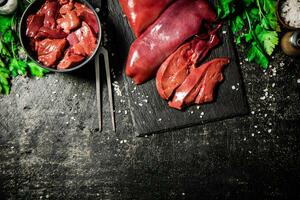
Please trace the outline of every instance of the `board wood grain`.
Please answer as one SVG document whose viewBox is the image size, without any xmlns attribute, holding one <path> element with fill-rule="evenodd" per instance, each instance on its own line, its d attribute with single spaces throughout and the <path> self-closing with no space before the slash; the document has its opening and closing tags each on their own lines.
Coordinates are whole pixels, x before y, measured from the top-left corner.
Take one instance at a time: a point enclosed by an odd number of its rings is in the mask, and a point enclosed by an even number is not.
<svg viewBox="0 0 300 200">
<path fill-rule="evenodd" d="M 237 58 L 231 37 L 228 24 L 224 24 L 223 29 L 220 33 L 223 43 L 217 48 L 210 53 L 206 61 L 219 57 L 227 57 L 231 58 L 231 63 L 224 69 L 224 81 L 217 89 L 215 93 L 215 101 L 211 103 L 198 106 L 191 106 L 183 112 L 168 107 L 167 102 L 161 99 L 157 92 L 154 79 L 142 85 L 136 86 L 123 72 L 123 79 L 129 98 L 130 107 L 136 134 L 139 136 L 167 131 L 201 124 L 211 121 L 220 120 L 246 114 L 248 113 L 248 107 L 246 97 L 244 92 L 242 79 L 239 67 L 237 63 Z M 118 45 L 118 53 L 121 65 L 121 70 L 125 70 L 126 58 L 131 44 L 135 38 L 121 9 L 117 0 L 108 1 L 109 17 L 114 25 L 115 36 L 115 41 Z"/>
</svg>

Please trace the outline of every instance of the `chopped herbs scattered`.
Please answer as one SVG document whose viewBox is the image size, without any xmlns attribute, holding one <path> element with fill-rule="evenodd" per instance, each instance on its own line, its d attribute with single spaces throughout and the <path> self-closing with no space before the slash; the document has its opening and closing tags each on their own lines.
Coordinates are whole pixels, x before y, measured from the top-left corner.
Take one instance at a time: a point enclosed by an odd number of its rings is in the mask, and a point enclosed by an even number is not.
<svg viewBox="0 0 300 200">
<path fill-rule="evenodd" d="M 280 32 L 280 27 L 276 15 L 276 0 L 218 0 L 218 4 L 217 8 L 218 14 L 219 19 L 223 19 L 228 18 L 230 21 L 232 31 L 235 36 L 237 44 L 245 43 L 247 47 L 247 57 L 249 61 L 253 61 L 255 62 L 265 69 L 267 69 L 269 65 L 269 57 L 273 54 L 274 50 L 279 43 L 278 32 Z"/>
<path fill-rule="evenodd" d="M 34 62 L 29 59 L 24 50 L 20 44 L 16 30 L 18 17 L 18 13 L 13 15 L 7 16 L 0 15 L 0 93 L 8 95 L 10 91 L 10 79 L 20 75 L 26 75 L 40 77 L 44 76 L 48 71 L 40 67 Z"/>
</svg>

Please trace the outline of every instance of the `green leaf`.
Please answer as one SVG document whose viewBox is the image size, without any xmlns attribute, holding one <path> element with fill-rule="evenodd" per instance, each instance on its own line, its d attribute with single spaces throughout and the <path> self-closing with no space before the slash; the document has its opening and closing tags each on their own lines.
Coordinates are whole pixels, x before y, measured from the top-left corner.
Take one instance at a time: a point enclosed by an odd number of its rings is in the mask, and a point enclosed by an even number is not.
<svg viewBox="0 0 300 200">
<path fill-rule="evenodd" d="M 5 42 L 2 42 L 1 38 L 0 41 L 0 56 L 5 57 L 11 57 L 11 55 L 7 48 L 6 47 L 4 43 Z"/>
<path fill-rule="evenodd" d="M 24 61 L 16 59 L 17 58 L 13 58 L 10 60 L 9 69 L 11 72 L 13 77 L 15 77 L 19 75 L 25 75 L 26 73 L 26 63 Z"/>
<path fill-rule="evenodd" d="M 0 67 L 0 93 L 4 93 L 4 94 L 8 95 L 10 91 L 9 78 L 10 73 L 9 70 L 8 70 L 5 68 Z"/>
<path fill-rule="evenodd" d="M 267 69 L 269 65 L 269 63 L 268 59 L 262 51 L 261 51 L 256 42 L 252 42 L 251 46 L 247 54 L 247 57 L 249 61 L 254 61 L 258 64 L 265 69 Z"/>
<path fill-rule="evenodd" d="M 233 33 L 236 33 L 242 30 L 245 24 L 243 20 L 240 16 L 238 16 L 235 18 L 236 19 L 232 21 L 231 26 L 232 24 L 231 28 Z"/>
<path fill-rule="evenodd" d="M 1 58 L 0 56 L 0 67 L 4 68 L 5 67 L 5 63 L 4 62 Z"/>
<path fill-rule="evenodd" d="M 247 7 L 251 5 L 251 4 L 255 2 L 255 0 L 243 0 L 244 5 Z"/>
<path fill-rule="evenodd" d="M 8 30 L 4 33 L 3 38 L 4 43 L 9 44 L 12 42 L 14 42 L 14 38 L 13 34 L 11 30 Z"/>
<path fill-rule="evenodd" d="M 267 20 L 268 18 L 269 25 L 271 29 L 276 31 L 279 32 L 281 31 L 280 26 L 278 22 L 278 20 L 275 14 L 276 13 L 268 13 L 267 16 Z"/>
<path fill-rule="evenodd" d="M 255 32 L 259 41 L 262 45 L 267 54 L 270 55 L 272 54 L 276 46 L 277 44 L 278 46 L 279 40 L 278 35 L 276 31 L 270 31 L 263 29 L 259 24 L 256 28 Z"/>
<path fill-rule="evenodd" d="M 6 16 L 0 15 L 0 33 L 3 34 L 8 30 L 12 28 L 11 27 L 12 17 L 10 16 Z"/>
<path fill-rule="evenodd" d="M 248 34 L 243 34 L 239 36 L 238 37 L 236 42 L 237 44 L 241 44 L 244 39 L 246 42 L 249 42 L 254 39 L 253 38 L 253 37 L 251 33 L 246 33 Z"/>
<path fill-rule="evenodd" d="M 235 0 L 219 0 L 217 6 L 217 11 L 218 17 L 219 19 L 223 19 L 230 15 L 231 14 L 235 12 L 234 4 Z"/>
<path fill-rule="evenodd" d="M 259 0 L 261 5 L 263 5 L 263 9 L 265 13 L 275 13 L 276 11 L 276 1 L 274 0 Z"/>
<path fill-rule="evenodd" d="M 31 75 L 34 76 L 39 77 L 43 77 L 46 73 L 50 72 L 49 71 L 45 69 L 40 67 L 39 65 L 34 62 L 32 62 L 32 61 L 28 63 L 29 70 Z"/>
</svg>

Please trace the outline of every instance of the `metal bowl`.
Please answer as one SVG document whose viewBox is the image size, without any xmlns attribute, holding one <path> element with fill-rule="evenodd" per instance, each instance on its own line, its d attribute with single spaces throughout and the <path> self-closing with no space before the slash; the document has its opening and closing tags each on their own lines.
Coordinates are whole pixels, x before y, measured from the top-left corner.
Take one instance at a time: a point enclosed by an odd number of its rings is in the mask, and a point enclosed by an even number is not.
<svg viewBox="0 0 300 200">
<path fill-rule="evenodd" d="M 284 28 L 291 30 L 300 31 L 300 28 L 292 27 L 287 24 L 284 20 L 281 15 L 281 10 L 282 2 L 283 4 L 284 0 L 278 0 L 276 6 L 276 14 L 279 21 Z"/>
<path fill-rule="evenodd" d="M 97 22 L 98 20 L 99 32 L 97 38 L 98 43 L 92 55 L 88 57 L 81 63 L 70 68 L 64 70 L 60 70 L 53 68 L 48 67 L 39 62 L 36 57 L 34 52 L 29 48 L 29 39 L 26 35 L 27 21 L 28 16 L 32 14 L 35 14 L 41 7 L 44 4 L 45 0 L 36 0 L 30 4 L 26 9 L 23 14 L 19 25 L 19 35 L 21 44 L 27 53 L 30 58 L 40 66 L 43 68 L 53 72 L 70 72 L 78 69 L 82 67 L 92 60 L 97 53 L 98 50 L 100 46 L 101 40 L 101 25 L 100 20 L 96 12 L 92 6 L 85 0 L 76 0 L 76 2 L 79 2 L 85 5 L 93 11 L 95 16 L 96 16 Z"/>
</svg>

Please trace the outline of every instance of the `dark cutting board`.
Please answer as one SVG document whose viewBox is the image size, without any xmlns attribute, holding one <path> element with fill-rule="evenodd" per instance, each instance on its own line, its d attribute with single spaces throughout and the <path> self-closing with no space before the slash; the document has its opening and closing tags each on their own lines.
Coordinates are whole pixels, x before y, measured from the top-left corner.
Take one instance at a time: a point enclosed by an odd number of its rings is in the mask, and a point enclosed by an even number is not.
<svg viewBox="0 0 300 200">
<path fill-rule="evenodd" d="M 137 86 L 133 84 L 132 80 L 123 74 L 123 80 L 125 83 L 125 87 L 128 94 L 132 117 L 137 135 L 143 135 L 163 132 L 169 130 L 187 127 L 221 119 L 230 118 L 248 113 L 248 106 L 244 91 L 240 70 L 237 64 L 237 57 L 234 50 L 229 32 L 228 25 L 225 24 L 219 34 L 222 38 L 223 44 L 211 52 L 207 60 L 211 60 L 213 58 L 227 56 L 231 58 L 231 63 L 224 71 L 224 81 L 217 89 L 215 93 L 215 102 L 199 106 L 192 106 L 183 112 L 168 107 L 167 102 L 161 99 L 157 92 L 154 79 L 142 85 Z M 109 17 L 113 24 L 116 37 L 115 38 L 121 60 L 122 70 L 124 70 L 126 62 L 126 58 L 130 45 L 133 41 L 134 37 L 128 24 L 122 12 L 117 0 L 108 1 L 109 13 Z"/>
</svg>

